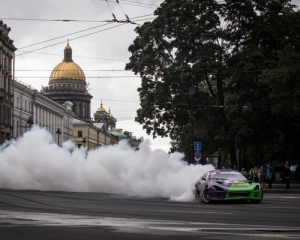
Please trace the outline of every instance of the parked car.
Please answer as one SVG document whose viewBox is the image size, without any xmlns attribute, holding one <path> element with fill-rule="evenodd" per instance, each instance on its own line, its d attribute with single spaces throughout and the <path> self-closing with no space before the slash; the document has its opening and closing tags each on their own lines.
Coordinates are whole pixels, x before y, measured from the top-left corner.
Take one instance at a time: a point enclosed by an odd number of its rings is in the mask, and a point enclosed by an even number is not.
<svg viewBox="0 0 300 240">
<path fill-rule="evenodd" d="M 259 183 L 247 180 L 240 172 L 232 170 L 226 169 L 221 169 L 219 170 L 212 170 L 204 174 L 202 177 L 195 185 L 196 196 L 200 198 L 204 203 L 209 203 L 213 201 L 236 200 L 249 200 L 253 203 L 259 203 L 263 198 L 263 192 Z"/>
<path fill-rule="evenodd" d="M 291 165 L 290 167 L 291 173 L 291 177 L 292 179 L 296 179 L 300 178 L 300 165 Z"/>
</svg>

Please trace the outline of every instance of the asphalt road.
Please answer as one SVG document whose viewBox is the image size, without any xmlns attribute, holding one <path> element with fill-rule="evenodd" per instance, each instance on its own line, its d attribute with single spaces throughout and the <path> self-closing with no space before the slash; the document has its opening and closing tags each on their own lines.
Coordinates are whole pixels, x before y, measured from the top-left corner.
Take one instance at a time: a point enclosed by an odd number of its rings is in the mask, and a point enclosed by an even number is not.
<svg viewBox="0 0 300 240">
<path fill-rule="evenodd" d="M 240 202 L 205 204 L 198 201 L 184 202 L 177 202 L 161 198 L 142 198 L 130 197 L 113 194 L 91 193 L 19 191 L 0 189 L 0 240 L 11 240 L 28 239 L 32 240 L 49 239 L 75 240 L 80 239 L 96 240 L 103 239 L 215 239 L 238 239 L 300 239 L 300 195 L 270 194 L 266 193 L 262 202 L 258 204 Z"/>
</svg>

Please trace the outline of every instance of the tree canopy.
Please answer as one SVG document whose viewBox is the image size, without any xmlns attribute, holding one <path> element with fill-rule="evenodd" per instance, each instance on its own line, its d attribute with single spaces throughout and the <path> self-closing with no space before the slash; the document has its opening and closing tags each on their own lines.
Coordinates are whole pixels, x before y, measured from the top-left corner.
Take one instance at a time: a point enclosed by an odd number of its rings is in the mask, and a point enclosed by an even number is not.
<svg viewBox="0 0 300 240">
<path fill-rule="evenodd" d="M 156 18 L 151 22 L 147 22 L 136 28 L 137 37 L 128 48 L 132 55 L 126 68 L 141 76 L 142 84 L 138 89 L 141 107 L 137 112 L 136 121 L 142 124 L 147 133 L 155 136 L 170 137 L 172 141 L 171 151 L 183 151 L 189 157 L 190 145 L 190 124 L 194 124 L 194 139 L 200 140 L 203 146 L 204 156 L 217 151 L 222 154 L 224 159 L 228 158 L 231 165 L 236 164 L 236 150 L 241 149 L 242 164 L 260 164 L 264 162 L 288 158 L 295 159 L 299 157 L 297 146 L 300 142 L 299 135 L 300 79 L 300 14 L 288 0 L 227 0 L 219 2 L 212 0 L 165 0 L 155 12 Z"/>
</svg>

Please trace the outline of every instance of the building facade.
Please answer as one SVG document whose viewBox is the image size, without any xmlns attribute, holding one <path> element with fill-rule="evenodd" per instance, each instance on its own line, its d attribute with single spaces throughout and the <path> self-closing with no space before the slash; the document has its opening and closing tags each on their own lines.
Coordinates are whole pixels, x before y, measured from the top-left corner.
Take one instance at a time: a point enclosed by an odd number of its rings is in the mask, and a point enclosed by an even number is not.
<svg viewBox="0 0 300 240">
<path fill-rule="evenodd" d="M 12 96 L 12 82 L 14 70 L 14 53 L 16 49 L 13 44 L 13 40 L 10 39 L 8 35 L 11 29 L 5 24 L 0 19 L 0 144 L 11 138 L 12 126 L 13 97 Z"/>
<path fill-rule="evenodd" d="M 15 80 L 13 81 L 14 97 L 13 126 L 13 136 L 11 137 L 17 138 L 23 135 L 25 132 L 30 130 L 32 125 L 35 124 L 47 129 L 52 135 L 54 140 L 57 144 L 61 145 L 64 141 L 71 140 L 73 136 L 73 119 L 74 115 L 72 111 L 72 103 L 66 102 L 62 105 L 58 104 L 37 91 L 38 90 L 33 89 L 25 84 Z"/>
<path fill-rule="evenodd" d="M 107 132 L 103 123 L 89 123 L 75 119 L 73 121 L 73 140 L 75 144 L 75 146 L 80 147 L 84 147 L 88 150 L 95 149 L 99 147 L 104 146 L 113 145 L 118 143 L 118 138 L 112 135 L 108 132 Z"/>
<path fill-rule="evenodd" d="M 43 94 L 57 103 L 62 104 L 67 101 L 71 101 L 73 105 L 72 109 L 74 113 L 76 118 L 85 121 L 90 121 L 91 119 L 90 114 L 91 116 L 91 103 L 92 95 L 88 92 L 86 80 L 85 75 L 81 68 L 73 61 L 72 56 L 72 49 L 68 43 L 64 50 L 64 57 L 63 61 L 56 66 L 50 75 L 49 86 L 43 87 L 42 90 Z"/>
</svg>

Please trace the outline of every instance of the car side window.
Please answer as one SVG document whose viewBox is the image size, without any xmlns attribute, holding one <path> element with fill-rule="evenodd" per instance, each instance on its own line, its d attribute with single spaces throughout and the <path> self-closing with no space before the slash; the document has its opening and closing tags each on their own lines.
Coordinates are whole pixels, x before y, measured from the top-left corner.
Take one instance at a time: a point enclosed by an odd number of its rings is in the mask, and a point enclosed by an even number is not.
<svg viewBox="0 0 300 240">
<path fill-rule="evenodd" d="M 207 173 L 203 175 L 201 179 L 202 180 L 206 180 L 207 174 Z"/>
</svg>

